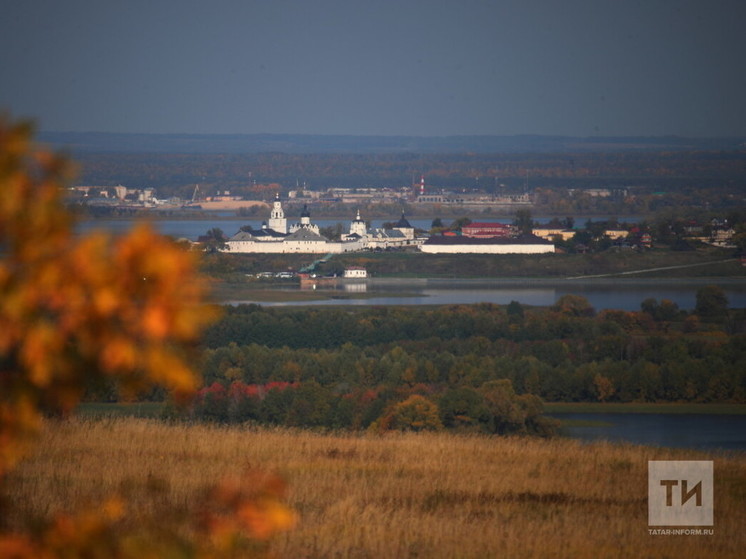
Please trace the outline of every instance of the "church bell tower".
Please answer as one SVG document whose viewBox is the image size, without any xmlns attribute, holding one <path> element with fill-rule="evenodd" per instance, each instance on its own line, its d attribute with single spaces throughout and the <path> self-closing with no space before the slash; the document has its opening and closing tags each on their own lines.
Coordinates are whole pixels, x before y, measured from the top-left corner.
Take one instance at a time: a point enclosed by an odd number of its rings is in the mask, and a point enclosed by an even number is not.
<svg viewBox="0 0 746 559">
<path fill-rule="evenodd" d="M 278 193 L 275 199 L 268 224 L 269 228 L 281 234 L 287 234 L 287 220 L 284 213 Z"/>
</svg>

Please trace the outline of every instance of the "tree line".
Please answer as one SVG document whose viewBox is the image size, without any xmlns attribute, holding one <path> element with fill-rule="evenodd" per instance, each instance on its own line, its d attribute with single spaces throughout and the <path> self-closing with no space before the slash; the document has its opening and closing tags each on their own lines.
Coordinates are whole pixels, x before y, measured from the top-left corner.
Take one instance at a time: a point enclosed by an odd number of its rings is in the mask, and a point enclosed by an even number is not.
<svg viewBox="0 0 746 559">
<path fill-rule="evenodd" d="M 223 318 L 206 332 L 200 366 L 205 385 L 188 413 L 195 418 L 337 428 L 447 428 L 497 433 L 520 432 L 551 434 L 555 427 L 541 415 L 542 402 L 746 402 L 746 314 L 743 309 L 730 309 L 721 288 L 709 285 L 698 292 L 696 309 L 688 313 L 669 300 L 646 299 L 638 311 L 605 310 L 597 314 L 585 298 L 567 294 L 549 308 L 529 307 L 514 301 L 507 305 L 482 304 L 435 307 L 388 307 L 284 309 L 247 305 L 226 308 Z"/>
</svg>

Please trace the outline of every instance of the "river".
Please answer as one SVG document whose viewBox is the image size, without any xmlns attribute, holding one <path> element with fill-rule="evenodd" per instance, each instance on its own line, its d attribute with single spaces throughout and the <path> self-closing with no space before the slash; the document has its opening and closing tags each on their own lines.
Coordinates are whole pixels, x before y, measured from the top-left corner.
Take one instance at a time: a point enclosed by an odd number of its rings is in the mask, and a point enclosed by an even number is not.
<svg viewBox="0 0 746 559">
<path fill-rule="evenodd" d="M 644 445 L 705 450 L 725 450 L 746 451 L 746 415 L 707 414 L 607 413 L 551 413 L 550 416 L 563 420 L 579 421 L 598 424 L 594 426 L 571 426 L 563 428 L 563 433 L 567 436 L 585 441 L 607 440 L 611 442 L 626 442 Z"/>
<path fill-rule="evenodd" d="M 184 238 L 194 241 L 200 236 L 205 234 L 210 228 L 220 228 L 228 235 L 232 235 L 239 231 L 240 227 L 248 225 L 255 229 L 259 229 L 266 218 L 257 217 L 243 218 L 234 215 L 213 213 L 207 215 L 202 219 L 175 219 L 171 218 L 150 220 L 154 227 L 163 234 L 179 238 Z M 127 231 L 135 225 L 147 220 L 143 218 L 124 218 L 120 219 L 88 219 L 80 221 L 77 228 L 81 232 L 86 232 L 97 228 L 106 230 L 116 233 L 122 233 Z M 346 231 L 353 217 L 352 213 L 349 219 L 339 218 L 312 219 L 320 227 L 335 226 L 341 222 Z M 413 219 L 408 220 L 413 227 L 424 230 L 430 230 L 432 223 L 432 219 Z M 381 228 L 384 222 L 397 221 L 400 216 L 393 216 L 389 219 L 370 219 L 370 228 Z M 486 221 L 508 224 L 513 222 L 513 218 L 507 217 L 484 217 Z M 588 219 L 599 221 L 607 218 L 593 216 L 576 218 L 576 227 L 582 227 Z M 638 222 L 640 216 L 627 216 L 618 218 L 620 222 Z M 537 223 L 547 223 L 551 218 L 543 216 L 534 218 Z M 290 215 L 287 222 L 291 223 L 297 219 Z M 444 218 L 443 222 L 447 224 L 451 222 L 451 218 Z"/>
<path fill-rule="evenodd" d="M 446 280 L 438 279 L 391 279 L 371 278 L 366 280 L 341 281 L 335 285 L 319 285 L 315 291 L 318 298 L 310 300 L 283 300 L 280 295 L 276 301 L 259 301 L 250 299 L 250 290 L 246 299 L 229 301 L 233 304 L 256 303 L 269 306 L 336 305 L 428 305 L 488 303 L 507 304 L 513 301 L 528 305 L 545 306 L 554 305 L 562 295 L 571 294 L 584 296 L 597 311 L 612 309 L 639 311 L 641 303 L 648 298 L 673 300 L 683 311 L 695 309 L 697 290 L 707 285 L 716 284 L 724 290 L 731 308 L 746 308 L 746 283 L 740 278 L 649 279 L 615 278 L 600 278 L 588 280 L 545 279 Z M 302 287 L 288 286 L 276 290 L 298 292 Z"/>
</svg>

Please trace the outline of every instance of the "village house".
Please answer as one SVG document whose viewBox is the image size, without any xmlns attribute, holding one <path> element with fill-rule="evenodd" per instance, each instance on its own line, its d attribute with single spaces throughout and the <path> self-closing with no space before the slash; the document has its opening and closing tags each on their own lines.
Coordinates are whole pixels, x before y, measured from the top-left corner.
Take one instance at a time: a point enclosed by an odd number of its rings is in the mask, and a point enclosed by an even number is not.
<svg viewBox="0 0 746 559">
<path fill-rule="evenodd" d="M 368 278 L 367 271 L 364 267 L 353 266 L 345 269 L 344 272 L 343 277 L 348 279 Z"/>
<path fill-rule="evenodd" d="M 575 235 L 576 231 L 570 229 L 542 227 L 541 228 L 532 228 L 532 234 L 543 239 L 552 241 L 556 238 L 560 238 L 562 241 L 566 241 L 570 239 Z"/>
</svg>

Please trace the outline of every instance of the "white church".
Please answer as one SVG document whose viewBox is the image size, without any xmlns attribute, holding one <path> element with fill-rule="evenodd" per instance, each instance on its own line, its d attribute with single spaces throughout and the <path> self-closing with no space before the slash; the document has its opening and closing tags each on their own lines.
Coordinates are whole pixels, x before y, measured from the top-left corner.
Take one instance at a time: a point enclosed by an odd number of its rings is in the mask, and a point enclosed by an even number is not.
<svg viewBox="0 0 746 559">
<path fill-rule="evenodd" d="M 320 234 L 318 225 L 312 223 L 307 206 L 301 212 L 300 221 L 289 226 L 278 194 L 274 202 L 269 221 L 258 231 L 240 231 L 226 242 L 225 252 L 236 253 L 339 253 L 379 249 L 400 248 L 419 245 L 425 240 L 415 237 L 414 229 L 403 215 L 392 229 L 375 229 L 368 231 L 366 223 L 361 217 L 359 211 L 350 226 L 349 233 L 341 235 L 341 241 L 332 241 Z"/>
</svg>

